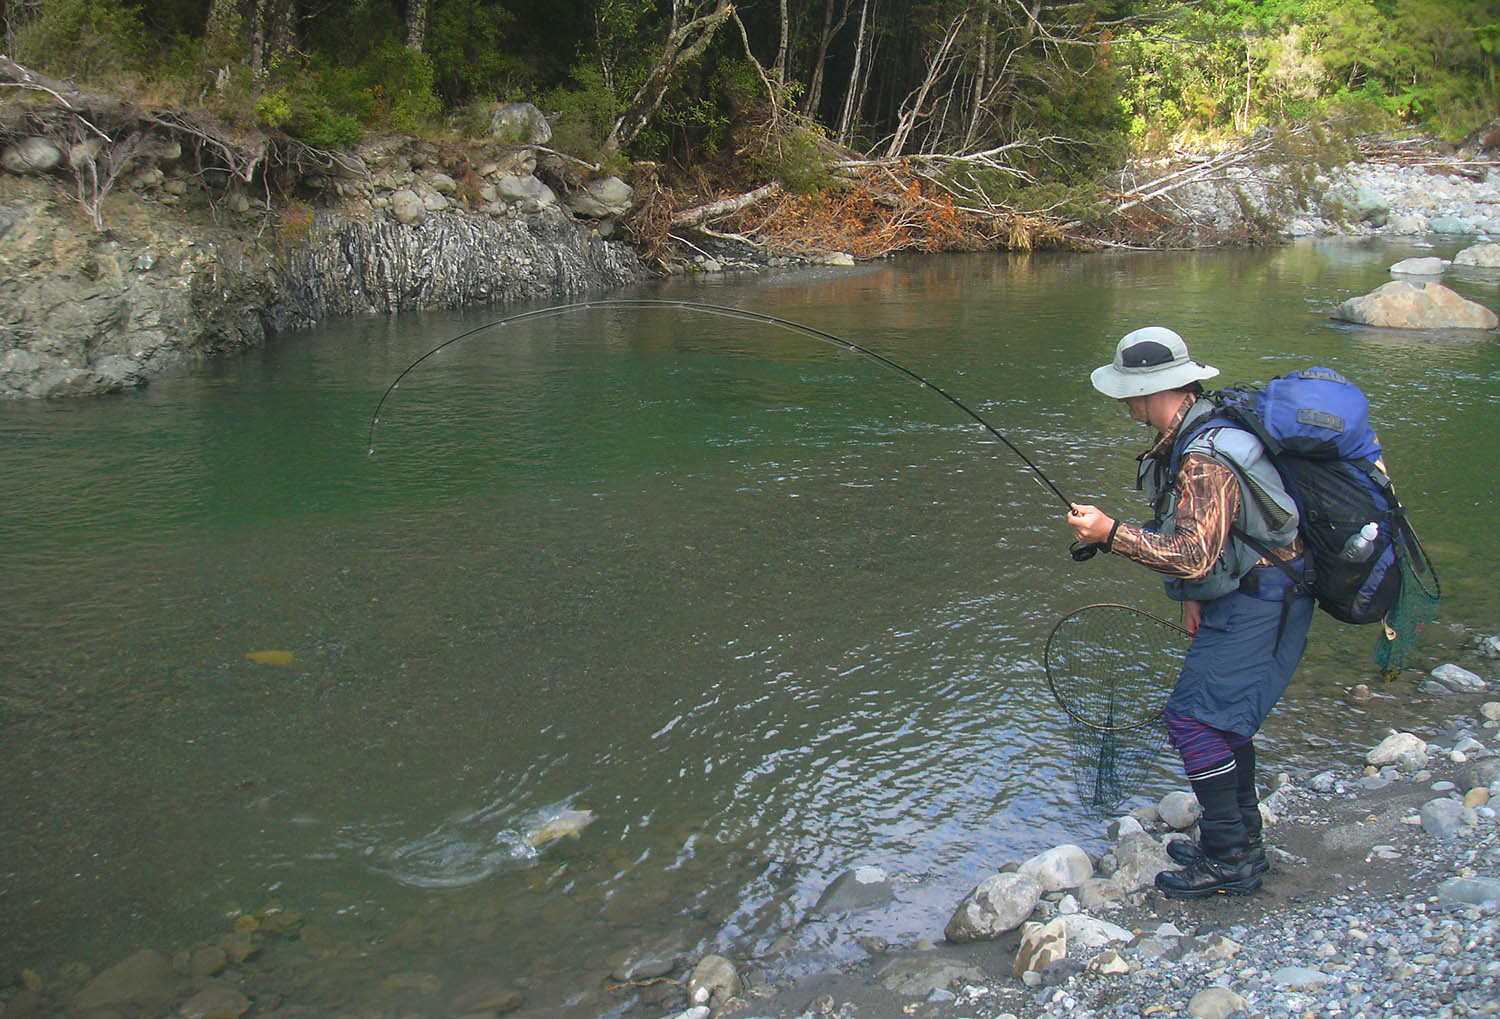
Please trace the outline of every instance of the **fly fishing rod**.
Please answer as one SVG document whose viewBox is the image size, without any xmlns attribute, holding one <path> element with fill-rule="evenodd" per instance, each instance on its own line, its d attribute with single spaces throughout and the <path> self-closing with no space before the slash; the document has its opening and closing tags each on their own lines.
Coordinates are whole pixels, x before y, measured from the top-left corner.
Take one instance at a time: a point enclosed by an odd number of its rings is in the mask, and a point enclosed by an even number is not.
<svg viewBox="0 0 1500 1019">
<path fill-rule="evenodd" d="M 384 405 L 405 377 L 430 358 L 456 343 L 486 331 L 522 322 L 546 319 L 591 309 L 621 309 L 670 308 L 778 326 L 871 358 L 948 401 L 1008 448 L 1032 473 L 1033 479 L 1072 512 L 1072 502 L 1023 451 L 979 414 L 939 386 L 901 364 L 870 348 L 817 328 L 769 314 L 734 307 L 672 299 L 612 299 L 553 306 L 515 314 L 481 325 L 452 337 L 428 351 L 405 368 L 391 383 L 380 398 L 371 419 L 367 444 L 370 456 L 375 452 L 374 434 Z M 1076 562 L 1092 558 L 1101 546 L 1075 542 L 1069 551 Z"/>
</svg>

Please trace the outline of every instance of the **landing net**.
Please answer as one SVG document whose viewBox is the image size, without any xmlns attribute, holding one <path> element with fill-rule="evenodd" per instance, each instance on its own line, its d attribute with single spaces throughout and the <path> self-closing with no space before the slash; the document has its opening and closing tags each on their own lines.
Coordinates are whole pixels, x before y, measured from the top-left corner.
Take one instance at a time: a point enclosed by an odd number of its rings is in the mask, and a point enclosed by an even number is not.
<svg viewBox="0 0 1500 1019">
<path fill-rule="evenodd" d="M 1099 811 L 1111 810 L 1139 788 L 1167 743 L 1162 708 L 1178 673 L 1189 638 L 1186 629 L 1154 615 L 1122 604 L 1100 603 L 1082 607 L 1059 620 L 1048 637 L 1042 659 L 1050 690 L 1069 718 L 1068 749 L 1080 798 Z"/>
</svg>

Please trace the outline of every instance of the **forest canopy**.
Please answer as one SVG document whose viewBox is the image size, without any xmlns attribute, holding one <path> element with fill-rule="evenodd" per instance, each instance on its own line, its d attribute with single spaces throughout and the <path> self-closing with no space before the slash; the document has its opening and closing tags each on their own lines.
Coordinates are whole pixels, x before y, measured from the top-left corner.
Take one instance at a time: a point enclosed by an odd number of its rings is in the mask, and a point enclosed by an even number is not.
<svg viewBox="0 0 1500 1019">
<path fill-rule="evenodd" d="M 74 82 L 129 90 L 145 102 L 205 105 L 229 119 L 279 129 L 318 147 L 348 146 L 370 130 L 462 135 L 478 130 L 498 101 L 531 101 L 552 121 L 555 147 L 589 159 L 646 158 L 691 175 L 698 167 L 740 160 L 807 190 L 817 188 L 821 153 L 833 148 L 877 159 L 932 152 L 980 160 L 953 171 L 983 173 L 985 156 L 1004 151 L 1026 179 L 1066 182 L 1117 164 L 1124 152 L 1247 134 L 1260 126 L 1351 118 L 1370 128 L 1413 126 L 1454 138 L 1491 119 L 1500 103 L 1500 0 L 1203 0 L 1188 3 L 1112 0 L 549 0 L 0 0 L 7 54 L 22 65 Z"/>
</svg>

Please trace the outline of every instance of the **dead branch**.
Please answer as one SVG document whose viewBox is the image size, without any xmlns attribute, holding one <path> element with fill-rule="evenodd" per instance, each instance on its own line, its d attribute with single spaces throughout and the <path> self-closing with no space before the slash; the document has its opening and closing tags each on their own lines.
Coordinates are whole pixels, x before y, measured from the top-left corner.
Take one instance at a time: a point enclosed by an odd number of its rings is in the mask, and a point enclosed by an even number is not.
<svg viewBox="0 0 1500 1019">
<path fill-rule="evenodd" d="M 679 212 L 673 215 L 670 224 L 673 229 L 692 228 L 729 215 L 756 204 L 778 193 L 785 186 L 779 181 L 773 181 L 748 193 L 722 199 Z"/>
<path fill-rule="evenodd" d="M 0 53 L 0 75 L 8 79 L 0 84 L 48 94 L 54 98 L 86 128 L 107 142 L 113 141 L 109 135 L 99 128 L 83 115 L 84 108 L 102 101 L 100 97 L 87 97 L 67 83 L 34 72 L 17 63 L 7 56 Z M 107 100 L 113 106 L 114 100 Z"/>
</svg>

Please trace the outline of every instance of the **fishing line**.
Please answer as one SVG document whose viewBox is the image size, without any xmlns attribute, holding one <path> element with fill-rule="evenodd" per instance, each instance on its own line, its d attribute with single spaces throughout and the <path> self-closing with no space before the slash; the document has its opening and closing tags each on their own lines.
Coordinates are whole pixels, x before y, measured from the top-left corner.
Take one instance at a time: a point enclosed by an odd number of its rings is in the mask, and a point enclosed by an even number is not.
<svg viewBox="0 0 1500 1019">
<path fill-rule="evenodd" d="M 384 392 L 372 416 L 368 439 L 369 456 L 375 453 L 374 432 L 380 421 L 380 413 L 387 400 L 405 377 L 428 359 L 456 343 L 488 330 L 526 321 L 545 319 L 590 309 L 672 308 L 779 326 L 868 357 L 924 387 L 951 403 L 1003 444 L 1031 470 L 1034 479 L 1071 511 L 1073 502 L 1010 440 L 980 415 L 948 392 L 910 369 L 874 350 L 820 329 L 773 315 L 733 307 L 671 299 L 613 299 L 556 306 L 515 314 L 471 329 L 454 336 L 428 351 L 404 369 Z M 1091 557 L 1098 546 L 1081 546 L 1075 542 L 1072 554 L 1079 561 Z"/>
</svg>

